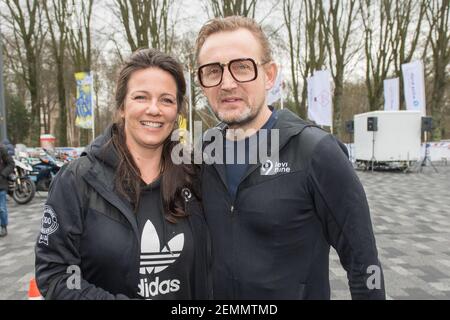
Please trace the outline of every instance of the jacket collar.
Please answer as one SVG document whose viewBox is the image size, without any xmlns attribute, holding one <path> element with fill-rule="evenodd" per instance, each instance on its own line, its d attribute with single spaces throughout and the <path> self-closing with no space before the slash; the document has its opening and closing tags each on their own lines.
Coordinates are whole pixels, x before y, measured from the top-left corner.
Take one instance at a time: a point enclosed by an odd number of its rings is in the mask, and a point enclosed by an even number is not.
<svg viewBox="0 0 450 320">
<path fill-rule="evenodd" d="M 304 129 L 308 127 L 318 127 L 313 124 L 302 119 L 291 111 L 287 109 L 274 111 L 272 112 L 277 112 L 277 119 L 272 129 L 279 129 L 279 146 L 280 152 L 287 143 L 288 143 L 291 138 L 300 134 L 301 134 Z M 215 164 L 212 166 L 214 166 L 220 177 L 225 186 L 227 185 L 226 181 L 226 172 L 225 165 Z M 251 174 L 261 166 L 261 163 L 249 165 L 245 173 L 241 179 L 241 183 Z M 229 127 L 225 123 L 221 122 L 214 129 L 220 131 L 224 140 L 227 128 Z M 273 107 L 269 106 L 270 109 L 273 110 Z M 268 146 L 268 150 L 271 148 Z"/>
<path fill-rule="evenodd" d="M 277 113 L 277 119 L 272 129 L 279 129 L 279 134 L 280 142 L 279 140 L 280 149 L 282 149 L 291 138 L 299 134 L 307 127 L 318 127 L 310 122 L 304 120 L 295 114 L 291 111 L 287 109 L 283 109 L 272 111 Z M 226 129 L 228 129 L 228 125 L 222 122 L 212 129 L 220 131 L 225 140 Z M 272 110 L 275 109 L 271 106 L 268 107 Z"/>
</svg>

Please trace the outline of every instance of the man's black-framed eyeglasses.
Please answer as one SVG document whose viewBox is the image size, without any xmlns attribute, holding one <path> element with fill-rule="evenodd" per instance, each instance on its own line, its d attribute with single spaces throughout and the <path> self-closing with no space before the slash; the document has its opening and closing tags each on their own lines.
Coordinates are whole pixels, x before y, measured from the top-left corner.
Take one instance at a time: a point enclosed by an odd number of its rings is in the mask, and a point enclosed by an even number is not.
<svg viewBox="0 0 450 320">
<path fill-rule="evenodd" d="M 220 62 L 206 64 L 199 67 L 198 70 L 198 78 L 201 85 L 205 88 L 209 88 L 217 86 L 222 82 L 224 70 L 224 67 L 227 66 L 230 73 L 234 80 L 241 83 L 249 82 L 255 80 L 258 76 L 258 71 L 257 66 L 266 64 L 268 62 L 261 63 L 257 62 L 251 58 L 243 58 L 231 60 L 227 63 L 218 63 Z"/>
</svg>

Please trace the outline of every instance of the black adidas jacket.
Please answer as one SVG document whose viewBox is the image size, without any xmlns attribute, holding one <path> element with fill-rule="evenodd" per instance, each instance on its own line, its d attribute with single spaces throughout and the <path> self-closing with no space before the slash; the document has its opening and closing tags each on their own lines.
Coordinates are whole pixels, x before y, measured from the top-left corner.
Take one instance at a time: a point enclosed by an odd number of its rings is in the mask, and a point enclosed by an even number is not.
<svg viewBox="0 0 450 320">
<path fill-rule="evenodd" d="M 288 110 L 280 110 L 274 128 L 280 130 L 279 172 L 273 175 L 263 175 L 260 164 L 250 165 L 240 182 L 235 199 L 231 199 L 226 184 L 225 166 L 220 164 L 204 165 L 202 175 L 202 195 L 204 209 L 212 240 L 213 270 L 213 290 L 215 299 L 330 299 L 329 270 L 329 256 L 330 244 L 335 248 L 347 273 L 352 299 L 385 299 L 384 282 L 371 223 L 369 209 L 363 188 L 348 159 L 346 148 L 331 135 L 316 127 L 309 125 Z"/>
<path fill-rule="evenodd" d="M 47 299 L 117 299 L 138 298 L 137 289 L 141 239 L 138 229 L 136 217 L 130 205 L 114 192 L 114 169 L 117 162 L 114 152 L 109 151 L 105 153 L 102 147 L 111 136 L 110 128 L 105 135 L 96 139 L 88 149 L 87 155 L 73 161 L 61 169 L 51 187 L 45 207 L 41 230 L 35 249 L 36 257 L 35 267 L 37 284 L 42 295 Z M 211 283 L 208 279 L 209 275 L 209 240 L 201 204 L 192 196 L 187 203 L 187 210 L 194 240 L 194 266 L 195 282 L 194 295 L 195 299 L 208 299 L 211 295 Z M 75 285 L 73 268 L 67 269 L 73 265 L 81 268 L 81 290 L 69 289 L 67 283 Z"/>
</svg>

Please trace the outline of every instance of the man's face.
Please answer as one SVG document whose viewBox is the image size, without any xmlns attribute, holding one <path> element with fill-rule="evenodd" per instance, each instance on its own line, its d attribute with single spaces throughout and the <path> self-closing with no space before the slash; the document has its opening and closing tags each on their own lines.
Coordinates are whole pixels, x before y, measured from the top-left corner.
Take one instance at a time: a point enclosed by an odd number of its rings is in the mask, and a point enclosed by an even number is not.
<svg viewBox="0 0 450 320">
<path fill-rule="evenodd" d="M 208 100 L 211 107 L 218 118 L 224 122 L 231 126 L 242 126 L 247 125 L 256 119 L 261 111 L 266 105 L 266 91 L 272 87 L 276 76 L 276 67 L 273 61 L 260 66 L 260 64 L 268 61 L 262 61 L 262 49 L 260 43 L 250 31 L 246 29 L 237 29 L 239 30 L 216 33 L 208 37 L 200 50 L 198 58 L 199 66 L 217 62 L 225 64 L 235 59 L 250 58 L 257 62 L 257 78 L 253 81 L 242 83 L 234 79 L 229 70 L 228 66 L 224 66 L 222 80 L 219 85 L 209 88 L 202 87 L 204 93 Z"/>
</svg>

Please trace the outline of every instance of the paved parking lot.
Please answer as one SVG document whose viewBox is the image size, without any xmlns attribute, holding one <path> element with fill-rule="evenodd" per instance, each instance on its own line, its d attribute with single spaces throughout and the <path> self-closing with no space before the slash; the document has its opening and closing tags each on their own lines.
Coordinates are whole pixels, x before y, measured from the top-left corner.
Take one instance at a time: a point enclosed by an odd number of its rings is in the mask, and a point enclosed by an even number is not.
<svg viewBox="0 0 450 320">
<path fill-rule="evenodd" d="M 381 172 L 358 172 L 367 194 L 372 215 L 372 219 L 381 261 L 383 265 L 388 299 L 450 299 L 450 166 L 448 167 L 438 167 L 439 174 L 426 167 L 423 174 L 412 173 L 408 174 Z M 19 206 L 9 199 L 10 218 L 9 235 L 5 238 L 0 238 L 0 299 L 26 299 L 29 281 L 34 272 L 34 242 L 38 234 L 44 201 L 47 194 L 41 192 L 30 204 Z M 350 299 L 345 273 L 340 265 L 334 250 L 331 255 L 330 274 L 333 299 Z"/>
<path fill-rule="evenodd" d="M 23 205 L 17 205 L 12 198 L 8 198 L 9 217 L 8 236 L 4 238 L 0 238 L 0 299 L 26 299 L 30 279 L 34 276 L 34 245 L 40 229 L 40 222 L 43 211 L 43 205 L 48 193 L 39 192 L 29 204 Z"/>
<path fill-rule="evenodd" d="M 426 167 L 421 175 L 417 173 L 357 172 L 365 188 L 371 210 L 372 220 L 381 262 L 383 266 L 387 294 L 389 299 L 450 299 L 450 167 L 436 167 L 440 171 L 436 173 L 430 168 Z M 332 299 L 350 299 L 345 273 L 339 263 L 337 256 L 333 251 L 331 258 Z"/>
</svg>

